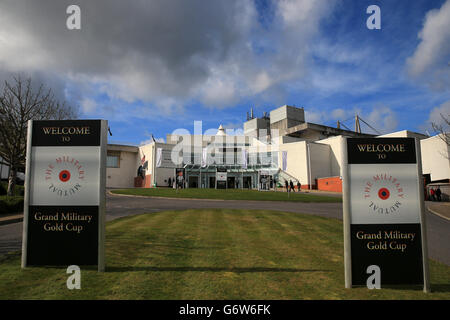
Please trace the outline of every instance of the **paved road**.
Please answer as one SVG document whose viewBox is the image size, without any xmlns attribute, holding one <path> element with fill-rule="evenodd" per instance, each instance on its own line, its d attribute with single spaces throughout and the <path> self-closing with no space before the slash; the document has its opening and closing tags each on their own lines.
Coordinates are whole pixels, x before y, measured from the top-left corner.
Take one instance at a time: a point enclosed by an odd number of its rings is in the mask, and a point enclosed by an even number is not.
<svg viewBox="0 0 450 320">
<path fill-rule="evenodd" d="M 245 201 L 195 200 L 152 198 L 148 198 L 121 196 L 113 196 L 108 194 L 106 216 L 107 221 L 113 220 L 124 216 L 170 210 L 198 209 L 205 208 L 267 209 L 300 213 L 307 213 L 332 218 L 342 219 L 342 203 L 306 203 L 284 202 L 252 201 Z M 428 240 L 429 254 L 431 258 L 450 265 L 450 221 L 445 220 L 431 213 L 427 212 L 426 217 Z M 12 224 L 0 226 L 0 254 L 7 252 L 21 249 L 22 222 Z"/>
</svg>

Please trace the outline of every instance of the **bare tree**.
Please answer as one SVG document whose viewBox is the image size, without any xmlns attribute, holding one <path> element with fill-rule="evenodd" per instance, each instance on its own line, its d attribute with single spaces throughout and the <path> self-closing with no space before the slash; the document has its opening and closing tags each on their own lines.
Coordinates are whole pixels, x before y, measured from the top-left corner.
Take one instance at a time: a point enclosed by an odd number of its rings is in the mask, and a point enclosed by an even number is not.
<svg viewBox="0 0 450 320">
<path fill-rule="evenodd" d="M 432 129 L 436 131 L 439 136 L 447 145 L 448 146 L 450 146 L 450 115 L 447 116 L 447 117 L 442 114 L 440 114 L 441 117 L 443 121 L 442 124 L 435 122 L 432 123 Z M 446 127 L 448 128 L 446 130 L 445 126 Z"/>
<path fill-rule="evenodd" d="M 33 120 L 56 119 L 54 120 L 71 119 L 77 117 L 76 111 L 70 106 L 63 102 L 56 100 L 51 90 L 45 88 L 43 84 L 34 89 L 30 78 L 24 80 L 19 76 L 15 76 L 12 84 L 5 80 L 3 92 L 0 96 L 0 155 L 10 167 L 10 172 L 8 180 L 8 188 L 7 193 L 9 196 L 13 195 L 17 176 L 17 169 L 24 167 L 26 149 L 27 129 L 27 120 Z"/>
</svg>

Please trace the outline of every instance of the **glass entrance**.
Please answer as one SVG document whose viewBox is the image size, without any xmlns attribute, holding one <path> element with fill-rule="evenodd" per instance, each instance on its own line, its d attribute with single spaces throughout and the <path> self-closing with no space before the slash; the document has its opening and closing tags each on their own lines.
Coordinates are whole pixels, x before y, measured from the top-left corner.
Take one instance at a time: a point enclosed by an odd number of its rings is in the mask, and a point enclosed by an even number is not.
<svg viewBox="0 0 450 320">
<path fill-rule="evenodd" d="M 251 176 L 244 176 L 243 179 L 243 188 L 250 189 L 251 189 Z"/>
<path fill-rule="evenodd" d="M 227 177 L 227 188 L 230 189 L 234 189 L 235 187 L 235 177 Z"/>
<path fill-rule="evenodd" d="M 189 188 L 198 188 L 198 177 L 196 176 L 190 176 L 189 179 Z"/>
<path fill-rule="evenodd" d="M 216 178 L 212 176 L 210 177 L 209 178 L 209 188 L 213 188 L 213 190 L 216 186 L 215 187 L 216 179 Z"/>
</svg>

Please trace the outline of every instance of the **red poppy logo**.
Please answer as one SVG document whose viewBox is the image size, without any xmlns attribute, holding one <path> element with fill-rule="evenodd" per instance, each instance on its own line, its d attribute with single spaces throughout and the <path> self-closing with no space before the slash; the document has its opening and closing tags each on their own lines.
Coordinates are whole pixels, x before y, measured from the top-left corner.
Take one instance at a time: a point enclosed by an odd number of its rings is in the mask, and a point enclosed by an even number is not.
<svg viewBox="0 0 450 320">
<path fill-rule="evenodd" d="M 79 161 L 74 158 L 67 156 L 63 156 L 56 158 L 54 162 L 48 164 L 47 168 L 45 170 L 45 180 L 48 184 L 48 189 L 50 193 L 57 195 L 60 197 L 65 197 L 73 195 L 82 189 L 85 174 L 84 167 Z"/>
<path fill-rule="evenodd" d="M 379 198 L 383 200 L 387 200 L 389 198 L 390 194 L 389 190 L 386 188 L 380 188 L 378 192 L 378 194 Z"/>
<path fill-rule="evenodd" d="M 59 175 L 59 179 L 63 182 L 68 182 L 66 181 L 70 180 L 70 176 L 71 176 L 69 171 L 67 170 L 62 170 Z"/>
<path fill-rule="evenodd" d="M 376 212 L 382 214 L 389 214 L 397 212 L 401 209 L 402 203 L 405 196 L 403 188 L 399 180 L 390 174 L 386 173 L 381 173 L 373 176 L 371 179 L 366 181 L 363 192 L 363 197 L 367 202 L 370 212 Z"/>
</svg>

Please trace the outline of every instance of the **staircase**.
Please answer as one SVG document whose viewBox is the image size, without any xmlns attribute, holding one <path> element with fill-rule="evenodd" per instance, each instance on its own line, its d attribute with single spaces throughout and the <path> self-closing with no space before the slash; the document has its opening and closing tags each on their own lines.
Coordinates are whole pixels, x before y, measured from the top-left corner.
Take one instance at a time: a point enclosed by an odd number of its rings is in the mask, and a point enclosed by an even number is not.
<svg viewBox="0 0 450 320">
<path fill-rule="evenodd" d="M 296 185 L 298 181 L 297 179 L 285 171 L 281 169 L 279 169 L 277 173 L 274 176 L 277 181 L 277 184 L 282 185 L 280 186 L 284 187 L 286 181 L 289 183 L 291 181 Z"/>
</svg>

